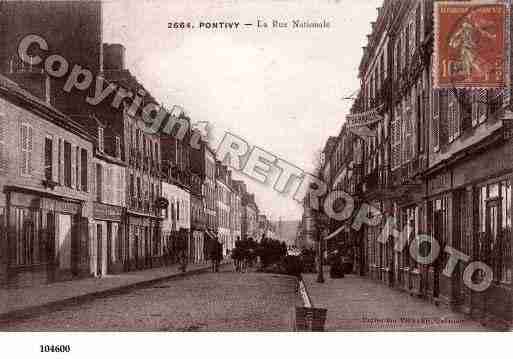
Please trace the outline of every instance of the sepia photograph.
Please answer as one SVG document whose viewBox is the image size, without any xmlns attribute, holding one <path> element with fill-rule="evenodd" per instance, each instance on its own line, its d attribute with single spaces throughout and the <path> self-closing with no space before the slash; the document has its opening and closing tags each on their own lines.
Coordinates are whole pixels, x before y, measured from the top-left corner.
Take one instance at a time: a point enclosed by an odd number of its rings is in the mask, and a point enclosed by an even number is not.
<svg viewBox="0 0 513 359">
<path fill-rule="evenodd" d="M 57 333 L 96 335 L 109 332 L 128 336 L 126 350 L 142 336 L 173 338 L 177 333 L 208 332 L 220 339 L 231 333 L 274 333 L 270 340 L 291 332 L 345 332 L 330 338 L 350 340 L 355 332 L 371 338 L 384 332 L 438 334 L 512 333 L 513 325 L 513 129 L 511 0 L 104 0 L 0 1 L 0 337 L 3 343 L 12 338 L 28 338 L 36 355 L 65 357 L 73 354 L 73 340 L 52 341 L 38 335 Z"/>
</svg>

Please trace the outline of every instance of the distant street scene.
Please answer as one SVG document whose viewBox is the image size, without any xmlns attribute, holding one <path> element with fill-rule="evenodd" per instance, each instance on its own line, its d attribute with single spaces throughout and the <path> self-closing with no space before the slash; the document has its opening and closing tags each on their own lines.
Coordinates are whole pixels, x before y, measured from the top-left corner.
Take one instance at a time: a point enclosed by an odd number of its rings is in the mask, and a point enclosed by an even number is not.
<svg viewBox="0 0 513 359">
<path fill-rule="evenodd" d="M 208 0 L 0 1 L 0 331 L 207 331 L 266 332 L 374 331 L 510 331 L 513 327 L 513 65 L 511 44 L 513 0 L 479 1 L 389 0 Z"/>
</svg>

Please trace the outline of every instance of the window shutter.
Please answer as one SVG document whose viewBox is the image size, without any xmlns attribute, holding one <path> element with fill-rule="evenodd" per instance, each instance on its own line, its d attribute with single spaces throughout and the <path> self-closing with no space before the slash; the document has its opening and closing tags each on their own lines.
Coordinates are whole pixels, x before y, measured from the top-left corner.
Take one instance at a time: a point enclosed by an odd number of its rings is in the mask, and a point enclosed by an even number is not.
<svg viewBox="0 0 513 359">
<path fill-rule="evenodd" d="M 6 128 L 7 124 L 5 120 L 0 113 L 0 170 L 6 170 L 8 161 L 7 154 L 7 149 L 5 144 L 6 132 L 7 132 Z"/>
<path fill-rule="evenodd" d="M 31 126 L 27 126 L 27 170 L 29 174 L 31 174 L 33 169 L 32 159 L 33 145 L 33 129 Z"/>
<path fill-rule="evenodd" d="M 71 146 L 70 160 L 71 164 L 71 188 L 75 189 L 75 185 L 77 180 L 75 177 L 76 177 L 76 165 L 77 167 L 76 158 L 76 154 L 74 157 L 73 153 L 77 151 L 73 151 L 74 146 Z"/>
<path fill-rule="evenodd" d="M 467 129 L 472 127 L 472 123 L 473 103 L 474 96 L 473 95 L 475 91 L 469 90 L 462 90 L 461 94 L 463 99 L 459 107 L 460 113 L 460 133 Z"/>
<path fill-rule="evenodd" d="M 455 108 L 455 115 L 454 134 L 454 138 L 456 138 L 460 135 L 463 123 L 462 117 L 463 115 L 462 110 L 463 110 L 460 102 L 457 97 L 453 99 Z M 459 94 L 463 96 L 465 95 L 461 94 Z"/>
<path fill-rule="evenodd" d="M 76 149 L 76 161 L 75 178 L 76 188 L 77 190 L 81 190 L 81 151 L 80 147 L 77 146 Z"/>
<path fill-rule="evenodd" d="M 20 129 L 20 147 L 21 153 L 20 168 L 22 174 L 27 174 L 27 158 L 28 160 L 27 151 L 27 138 L 28 136 L 27 131 L 27 127 L 25 124 L 21 124 Z"/>
<path fill-rule="evenodd" d="M 408 161 L 408 156 L 409 134 L 409 115 L 406 106 L 403 108 L 402 117 L 402 123 L 401 130 L 403 137 L 403 139 L 401 149 L 401 158 L 400 163 L 402 164 Z"/>
<path fill-rule="evenodd" d="M 446 90 L 439 90 L 439 142 L 439 146 L 447 142 L 448 134 L 447 107 L 448 109 L 448 94 Z"/>
<path fill-rule="evenodd" d="M 64 141 L 61 139 L 59 139 L 59 154 L 60 152 L 59 159 L 59 183 L 62 185 L 64 182 Z"/>
<path fill-rule="evenodd" d="M 409 48 L 410 44 L 409 33 L 409 25 L 404 31 L 405 40 L 403 46 L 404 66 L 406 68 L 408 67 L 409 59 Z"/>
<path fill-rule="evenodd" d="M 107 197 L 108 201 L 108 203 L 112 204 L 115 199 L 115 196 L 113 182 L 114 182 L 113 171 L 112 166 L 111 168 L 109 164 L 105 173 L 105 175 L 109 178 L 106 178 L 106 182 L 107 184 L 106 188 L 108 191 Z"/>
<path fill-rule="evenodd" d="M 439 126 L 440 106 L 439 108 L 440 102 L 440 96 L 438 91 L 437 90 L 433 90 L 433 108 L 432 127 L 431 129 L 433 146 L 435 149 L 439 147 Z"/>
<path fill-rule="evenodd" d="M 422 41 L 421 34 L 421 16 L 422 12 L 421 10 L 421 6 L 419 5 L 416 10 L 415 29 L 415 35 L 417 43 L 420 45 Z"/>
</svg>

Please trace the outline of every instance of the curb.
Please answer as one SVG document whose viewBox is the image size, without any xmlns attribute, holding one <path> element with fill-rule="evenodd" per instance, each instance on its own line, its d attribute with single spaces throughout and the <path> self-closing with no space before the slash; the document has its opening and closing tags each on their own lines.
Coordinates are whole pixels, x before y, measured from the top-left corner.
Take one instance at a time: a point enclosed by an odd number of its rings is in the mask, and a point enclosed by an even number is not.
<svg viewBox="0 0 513 359">
<path fill-rule="evenodd" d="M 8 325 L 10 321 L 25 319 L 42 314 L 51 310 L 53 311 L 61 309 L 65 307 L 77 305 L 100 298 L 103 298 L 114 295 L 121 294 L 137 289 L 153 285 L 163 281 L 174 279 L 179 279 L 191 275 L 199 274 L 210 271 L 210 266 L 206 266 L 206 267 L 184 272 L 171 274 L 160 277 L 120 286 L 67 298 L 49 302 L 42 304 L 14 310 L 0 314 L 0 328 L 5 327 Z M 219 265 L 222 266 L 227 265 L 227 263 Z"/>
</svg>

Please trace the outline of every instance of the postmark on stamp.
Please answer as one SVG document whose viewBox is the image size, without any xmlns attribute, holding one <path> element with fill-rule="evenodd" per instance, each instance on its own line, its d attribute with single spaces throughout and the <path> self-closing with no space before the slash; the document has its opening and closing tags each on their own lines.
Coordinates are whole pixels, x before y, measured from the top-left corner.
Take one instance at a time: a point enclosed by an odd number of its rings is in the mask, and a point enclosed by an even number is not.
<svg viewBox="0 0 513 359">
<path fill-rule="evenodd" d="M 506 35 L 508 9 L 504 3 L 478 2 L 436 2 L 434 10 L 434 28 L 435 32 L 433 74 L 435 88 L 463 88 L 470 89 L 503 88 L 507 86 L 508 60 Z"/>
</svg>

